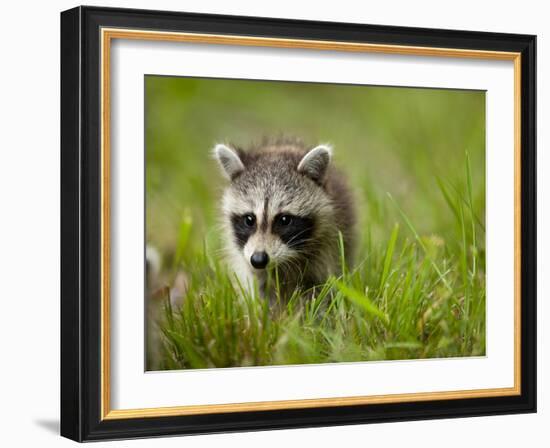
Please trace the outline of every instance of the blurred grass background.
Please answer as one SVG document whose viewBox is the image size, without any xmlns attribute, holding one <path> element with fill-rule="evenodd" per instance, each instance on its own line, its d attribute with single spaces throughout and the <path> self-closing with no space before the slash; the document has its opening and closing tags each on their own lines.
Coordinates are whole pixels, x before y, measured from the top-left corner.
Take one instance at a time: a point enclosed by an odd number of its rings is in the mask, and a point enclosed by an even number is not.
<svg viewBox="0 0 550 448">
<path fill-rule="evenodd" d="M 400 231 L 399 239 L 414 238 L 414 233 L 439 242 L 445 249 L 442 265 L 456 261 L 459 256 L 452 251 L 464 242 L 460 234 L 465 232 L 462 205 L 467 208 L 480 231 L 468 237 L 477 241 L 473 246 L 484 256 L 485 172 L 485 92 L 475 91 L 283 82 L 149 76 L 145 78 L 146 117 L 146 239 L 161 252 L 167 275 L 175 275 L 175 261 L 180 267 L 195 266 L 206 246 L 215 255 L 220 242 L 216 224 L 218 202 L 225 183 L 210 152 L 216 142 L 225 141 L 244 146 L 263 137 L 282 134 L 299 137 L 313 146 L 321 142 L 334 144 L 334 163 L 347 174 L 356 196 L 360 222 L 358 260 L 367 258 L 369 248 L 387 243 L 395 223 L 402 223 L 405 215 L 415 229 Z M 455 201 L 454 197 L 471 198 L 471 205 L 463 198 Z M 469 157 L 469 176 L 465 175 Z"/>
<path fill-rule="evenodd" d="M 386 192 L 391 193 L 421 233 L 434 233 L 445 237 L 454 219 L 437 187 L 436 176 L 461 186 L 466 150 L 470 153 L 475 207 L 484 211 L 485 189 L 485 92 L 432 89 L 303 83 L 146 76 L 146 189 L 147 239 L 166 251 L 173 250 L 182 217 L 190 214 L 193 221 L 191 244 L 202 250 L 202 240 L 207 235 L 215 240 L 213 229 L 218 201 L 224 182 L 210 151 L 215 142 L 228 141 L 244 146 L 265 136 L 283 134 L 297 136 L 312 145 L 327 141 L 334 145 L 335 163 L 348 174 L 361 210 L 362 228 L 370 228 L 374 237 L 384 236 L 398 218 L 397 212 L 387 201 Z"/>
</svg>

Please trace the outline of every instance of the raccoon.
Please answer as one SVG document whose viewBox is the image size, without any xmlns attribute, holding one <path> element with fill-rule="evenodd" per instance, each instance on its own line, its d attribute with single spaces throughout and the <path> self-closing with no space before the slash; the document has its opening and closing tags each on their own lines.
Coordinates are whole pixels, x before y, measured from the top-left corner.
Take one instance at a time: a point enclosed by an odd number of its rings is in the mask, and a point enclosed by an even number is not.
<svg viewBox="0 0 550 448">
<path fill-rule="evenodd" d="M 275 290 L 268 280 L 268 273 L 277 270 L 277 293 L 287 300 L 295 290 L 305 291 L 325 282 L 330 274 L 340 274 L 342 264 L 339 232 L 342 236 L 346 264 L 352 263 L 355 234 L 355 210 L 351 192 L 342 174 L 331 165 L 332 147 L 327 144 L 307 148 L 301 141 L 293 139 L 265 140 L 245 150 L 230 145 L 216 144 L 214 154 L 229 184 L 225 190 L 222 201 L 222 218 L 228 262 L 243 287 L 250 288 L 256 283 L 262 296 L 274 299 Z"/>
</svg>

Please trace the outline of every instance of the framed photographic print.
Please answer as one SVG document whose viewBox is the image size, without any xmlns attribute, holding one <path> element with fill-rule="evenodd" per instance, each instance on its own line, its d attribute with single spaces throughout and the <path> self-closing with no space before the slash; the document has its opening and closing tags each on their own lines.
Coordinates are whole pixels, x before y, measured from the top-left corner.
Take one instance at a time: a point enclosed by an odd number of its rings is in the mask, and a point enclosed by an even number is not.
<svg viewBox="0 0 550 448">
<path fill-rule="evenodd" d="M 61 233 L 62 237 L 61 434 L 77 441 L 532 412 L 536 410 L 536 349 L 535 36 L 88 7 L 80 7 L 61 13 Z"/>
</svg>

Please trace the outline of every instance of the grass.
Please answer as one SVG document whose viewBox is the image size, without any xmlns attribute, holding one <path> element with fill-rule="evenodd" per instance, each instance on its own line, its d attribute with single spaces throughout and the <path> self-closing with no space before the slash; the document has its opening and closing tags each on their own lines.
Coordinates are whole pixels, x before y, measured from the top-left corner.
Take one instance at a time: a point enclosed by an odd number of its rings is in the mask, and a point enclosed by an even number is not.
<svg viewBox="0 0 550 448">
<path fill-rule="evenodd" d="M 456 218 L 455 226 L 456 238 L 452 241 L 445 241 L 438 236 L 423 237 L 418 234 L 413 224 L 392 198 L 387 198 L 401 213 L 403 228 L 396 223 L 387 240 L 379 244 L 367 242 L 363 252 L 367 255 L 354 267 L 346 266 L 341 276 L 329 278 L 326 283 L 315 288 L 313 298 L 307 300 L 296 293 L 287 304 L 271 309 L 268 302 L 235 286 L 230 274 L 206 251 L 190 273 L 189 288 L 182 307 L 173 310 L 167 297 L 161 329 L 163 336 L 163 354 L 159 369 L 176 369 L 272 365 L 452 357 L 485 355 L 485 300 L 483 230 L 473 210 L 471 195 L 463 196 L 440 181 L 440 190 Z"/>
<path fill-rule="evenodd" d="M 485 101 L 483 92 L 262 82 L 153 77 L 146 77 L 146 210 L 147 242 L 159 250 L 163 263 L 159 276 L 164 284 L 148 300 L 154 309 L 148 320 L 148 369 L 155 370 L 475 356 L 485 354 Z M 354 190 L 359 211 L 359 241 L 355 264 L 343 267 L 342 274 L 316 287 L 309 301 L 297 294 L 288 302 L 272 309 L 266 301 L 235 286 L 231 273 L 225 270 L 220 254 L 220 237 L 216 227 L 217 207 L 223 182 L 208 151 L 215 141 L 227 140 L 246 145 L 250 140 L 282 131 L 316 143 L 328 141 L 335 145 L 335 163 L 345 171 Z M 181 307 L 172 305 L 168 298 L 170 287 L 184 277 L 185 291 Z"/>
</svg>

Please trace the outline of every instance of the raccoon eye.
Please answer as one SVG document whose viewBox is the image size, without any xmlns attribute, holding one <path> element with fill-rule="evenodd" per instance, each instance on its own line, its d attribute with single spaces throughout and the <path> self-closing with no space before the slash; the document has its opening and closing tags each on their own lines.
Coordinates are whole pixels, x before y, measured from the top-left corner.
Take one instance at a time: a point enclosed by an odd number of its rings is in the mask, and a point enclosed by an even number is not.
<svg viewBox="0 0 550 448">
<path fill-rule="evenodd" d="M 281 217 L 280 215 L 279 221 L 282 226 L 289 226 L 292 221 L 292 220 L 291 216 L 287 215 L 282 215 Z"/>
<path fill-rule="evenodd" d="M 245 225 L 249 227 L 253 227 L 255 224 L 255 216 L 251 214 L 246 214 L 244 217 L 244 221 Z"/>
</svg>

